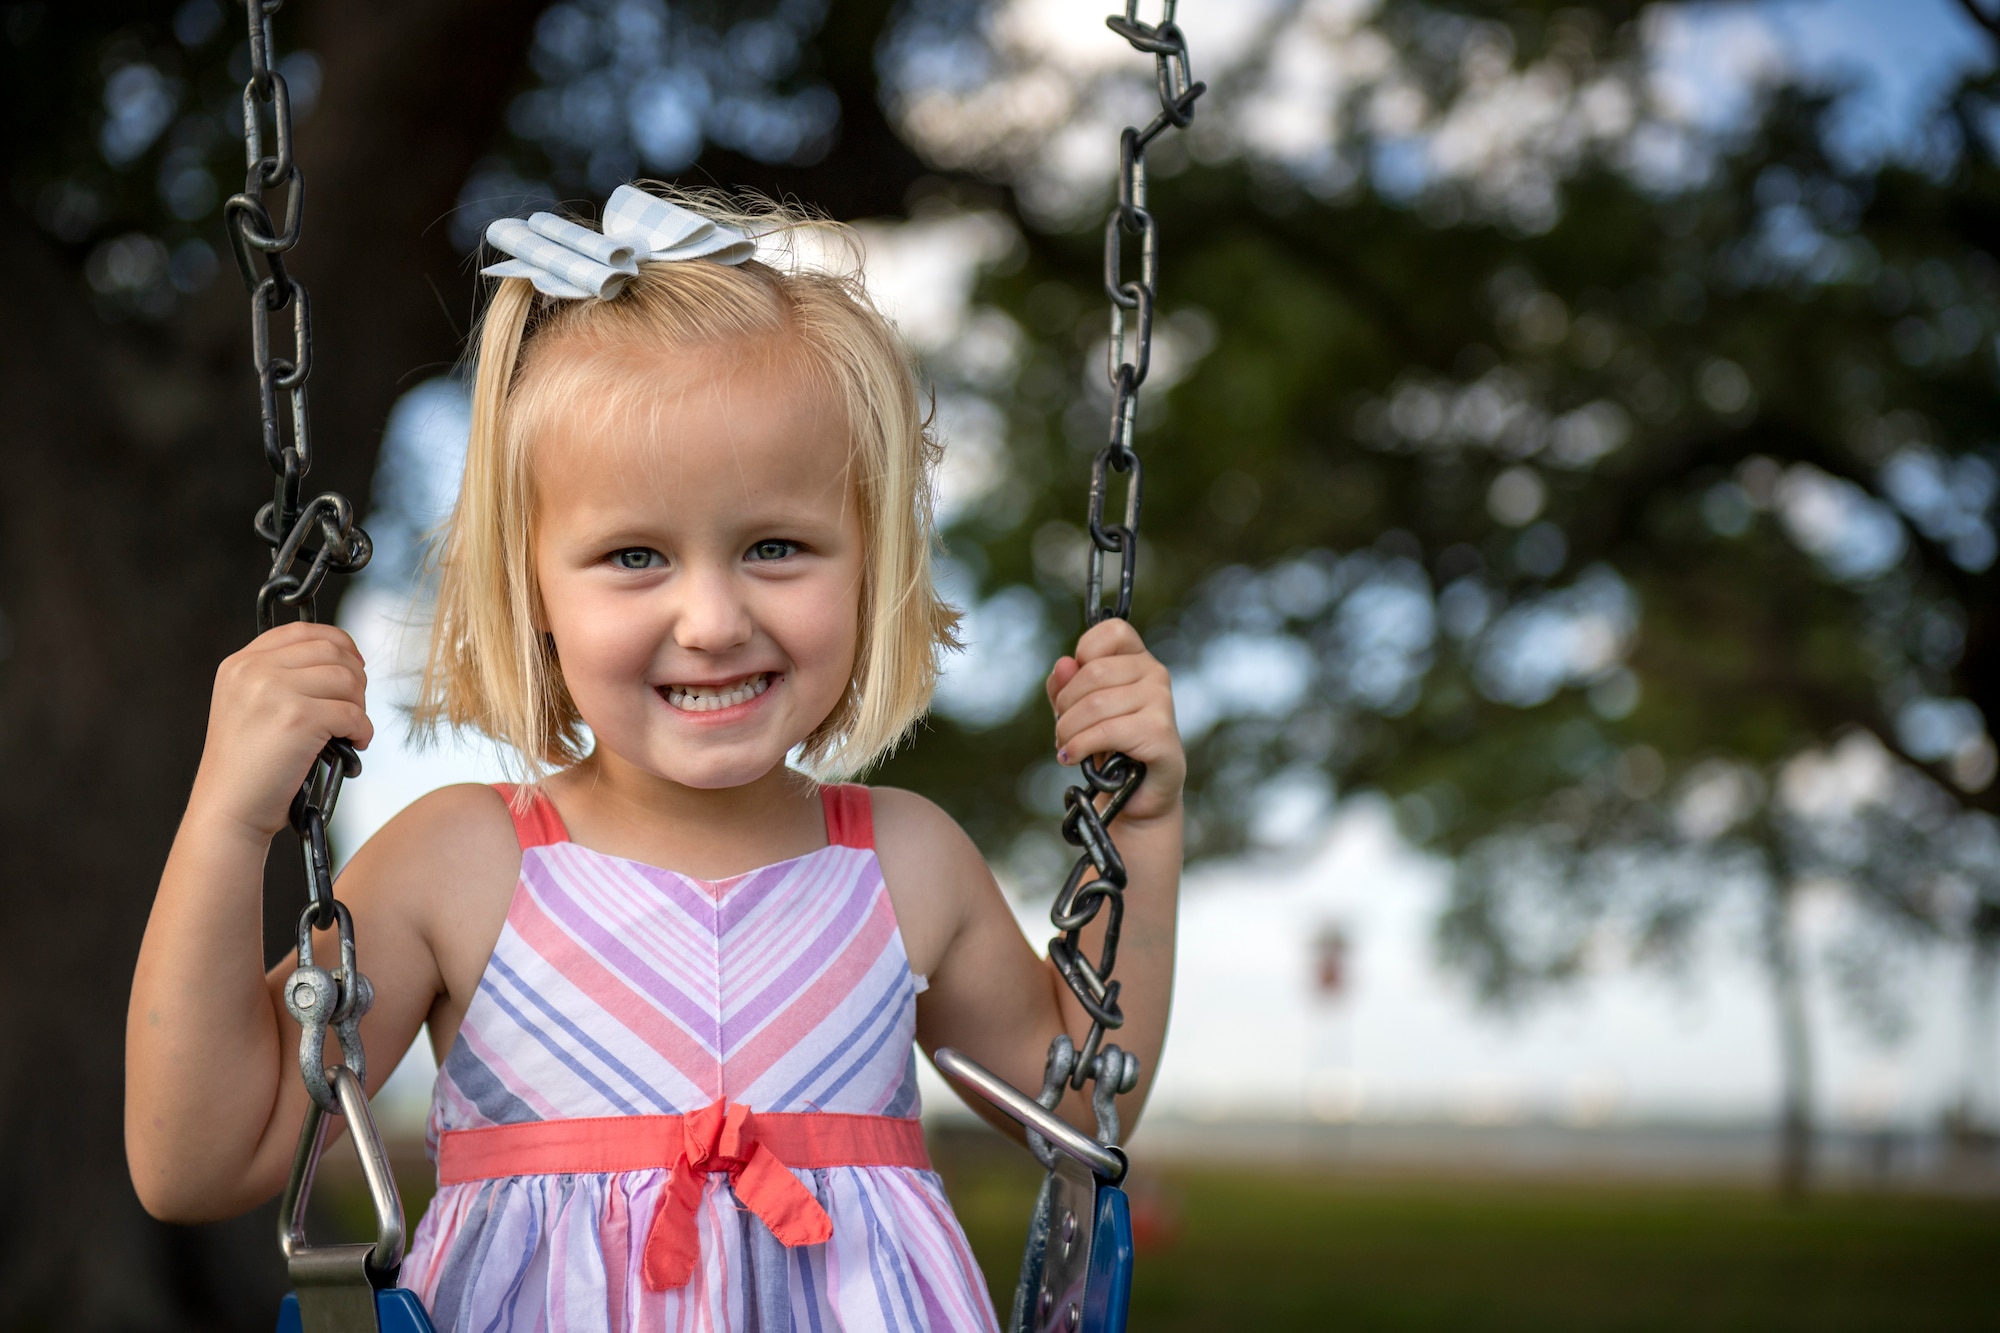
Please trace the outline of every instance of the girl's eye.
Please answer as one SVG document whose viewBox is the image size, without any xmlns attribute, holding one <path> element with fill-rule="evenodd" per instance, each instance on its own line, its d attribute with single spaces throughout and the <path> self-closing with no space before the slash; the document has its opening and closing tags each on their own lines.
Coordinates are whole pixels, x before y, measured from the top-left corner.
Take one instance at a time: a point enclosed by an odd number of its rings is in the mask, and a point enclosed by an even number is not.
<svg viewBox="0 0 2000 1333">
<path fill-rule="evenodd" d="M 642 570 L 652 568 L 664 562 L 659 553 L 648 548 L 628 548 L 613 553 L 612 560 L 617 567 L 628 570 Z"/>
<path fill-rule="evenodd" d="M 794 553 L 799 549 L 797 543 L 778 539 L 771 539 L 758 542 L 751 547 L 746 555 L 747 559 L 757 561 L 780 560 Z"/>
</svg>

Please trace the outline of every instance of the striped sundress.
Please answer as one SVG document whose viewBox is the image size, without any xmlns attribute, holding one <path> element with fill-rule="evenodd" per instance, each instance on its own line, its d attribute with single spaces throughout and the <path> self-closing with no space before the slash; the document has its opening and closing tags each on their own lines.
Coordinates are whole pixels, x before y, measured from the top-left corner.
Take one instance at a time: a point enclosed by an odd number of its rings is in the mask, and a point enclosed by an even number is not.
<svg viewBox="0 0 2000 1333">
<path fill-rule="evenodd" d="M 923 981 L 912 974 L 876 855 L 866 788 L 824 787 L 828 847 L 716 883 L 574 845 L 544 796 L 515 818 L 523 847 L 522 869 L 499 940 L 437 1079 L 427 1138 L 433 1160 L 456 1131 L 598 1117 L 688 1117 L 726 1105 L 808 1126 L 885 1116 L 913 1135 L 916 1112 L 915 1000 Z M 668 1168 L 444 1180 L 417 1228 L 399 1280 L 419 1294 L 441 1333 L 565 1333 L 607 1329 L 937 1333 L 998 1328 L 986 1287 L 936 1174 L 927 1168 L 871 1165 L 789 1169 L 832 1223 L 829 1240 L 787 1248 L 745 1204 L 721 1167 L 703 1175 L 690 1236 L 700 1252 L 684 1285 L 662 1290 L 643 1272 L 649 1227 L 670 1191 Z"/>
</svg>

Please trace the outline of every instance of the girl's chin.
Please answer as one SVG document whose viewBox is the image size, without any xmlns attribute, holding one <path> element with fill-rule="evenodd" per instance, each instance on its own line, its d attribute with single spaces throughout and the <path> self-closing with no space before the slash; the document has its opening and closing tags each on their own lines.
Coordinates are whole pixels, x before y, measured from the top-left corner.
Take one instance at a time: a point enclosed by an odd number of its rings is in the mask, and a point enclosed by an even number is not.
<svg viewBox="0 0 2000 1333">
<path fill-rule="evenodd" d="M 754 770 L 729 770 L 678 775 L 666 775 L 686 788 L 702 791 L 726 791 L 750 786 L 783 765 L 783 755 L 776 762 Z"/>
<path fill-rule="evenodd" d="M 727 752 L 703 754 L 689 752 L 707 747 L 673 744 L 656 750 L 642 766 L 658 777 L 690 789 L 720 791 L 751 785 L 783 766 L 792 747 L 772 743 L 752 744 L 718 747 Z"/>
</svg>

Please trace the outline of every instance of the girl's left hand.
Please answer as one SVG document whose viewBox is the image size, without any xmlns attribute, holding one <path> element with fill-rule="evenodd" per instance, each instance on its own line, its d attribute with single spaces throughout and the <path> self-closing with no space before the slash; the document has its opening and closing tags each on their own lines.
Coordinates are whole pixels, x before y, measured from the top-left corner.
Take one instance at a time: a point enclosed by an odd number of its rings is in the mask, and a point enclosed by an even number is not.
<svg viewBox="0 0 2000 1333">
<path fill-rule="evenodd" d="M 1075 656 L 1059 658 L 1046 683 L 1055 714 L 1058 762 L 1073 766 L 1086 756 L 1122 752 L 1147 765 L 1147 775 L 1124 812 L 1121 822 L 1141 822 L 1178 810 L 1186 772 L 1185 753 L 1176 727 L 1168 670 L 1146 650 L 1138 632 L 1126 621 L 1112 617 L 1093 626 L 1079 639 Z"/>
</svg>

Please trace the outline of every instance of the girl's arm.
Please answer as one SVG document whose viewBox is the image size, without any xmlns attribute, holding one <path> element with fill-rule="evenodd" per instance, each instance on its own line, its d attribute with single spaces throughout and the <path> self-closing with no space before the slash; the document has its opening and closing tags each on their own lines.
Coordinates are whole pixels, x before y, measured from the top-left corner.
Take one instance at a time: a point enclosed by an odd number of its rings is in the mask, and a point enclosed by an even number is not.
<svg viewBox="0 0 2000 1333">
<path fill-rule="evenodd" d="M 1169 677 L 1128 622 L 1107 619 L 1081 636 L 1075 657 L 1059 660 L 1048 682 L 1060 762 L 1073 765 L 1086 755 L 1121 751 L 1148 765 L 1146 779 L 1110 830 L 1129 871 L 1115 972 L 1125 1024 L 1105 1038 L 1141 1059 L 1140 1082 L 1119 1101 L 1123 1129 L 1129 1133 L 1149 1092 L 1165 1037 L 1171 991 L 1182 846 L 1182 803 L 1186 761 L 1174 721 Z M 886 874 L 952 904 L 950 911 L 903 914 L 919 925 L 911 949 L 936 958 L 930 989 L 919 1003 L 919 1037 L 926 1050 L 951 1045 L 1031 1094 L 1040 1090 L 1048 1041 L 1062 1030 L 1081 1045 L 1091 1021 L 1052 965 L 1034 954 L 977 849 L 943 812 L 906 793 L 884 791 L 878 805 Z M 1085 1093 L 1070 1092 L 1059 1109 L 1074 1124 L 1093 1131 L 1096 1123 Z M 1096 962 L 1109 909 L 1082 933 L 1085 953 Z M 974 1108 L 1013 1132 L 1019 1132 L 973 1097 Z"/>
<path fill-rule="evenodd" d="M 126 1143 L 135 1188 L 146 1209 L 164 1220 L 197 1221 L 232 1216 L 262 1201 L 282 1187 L 307 1102 L 297 1066 L 299 1030 L 282 1003 L 282 985 L 296 964 L 289 956 L 265 973 L 261 911 L 265 856 L 313 759 L 331 736 L 346 736 L 365 748 L 373 729 L 363 709 L 364 663 L 347 635 L 329 626 L 295 623 L 269 631 L 223 663 L 218 675 L 202 762 L 148 922 L 133 982 L 126 1045 Z M 419 1028 L 441 987 L 423 924 L 429 915 L 421 857 L 383 855 L 371 844 L 341 878 L 339 889 L 355 920 L 360 967 L 374 985 L 375 1003 L 362 1025 L 371 1091 L 387 1077 Z M 315 937 L 316 960 L 335 966 L 338 947 L 329 931 Z M 326 1063 L 340 1061 L 339 1045 L 329 1032 Z M 413 829 L 391 842 L 423 843 Z"/>
</svg>

